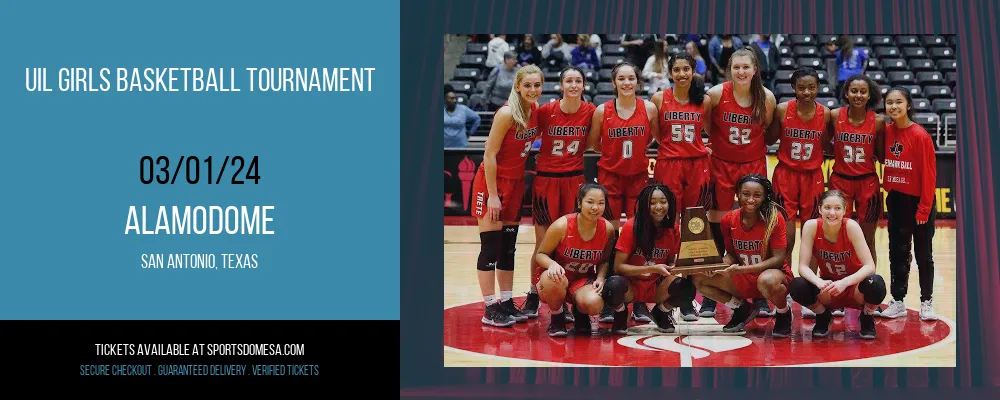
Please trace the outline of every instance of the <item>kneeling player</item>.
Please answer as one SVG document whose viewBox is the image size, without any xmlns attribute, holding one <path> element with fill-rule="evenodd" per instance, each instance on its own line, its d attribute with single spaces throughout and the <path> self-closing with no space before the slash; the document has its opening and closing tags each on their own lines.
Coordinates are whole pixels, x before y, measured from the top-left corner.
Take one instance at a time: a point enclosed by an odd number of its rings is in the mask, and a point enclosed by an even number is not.
<svg viewBox="0 0 1000 400">
<path fill-rule="evenodd" d="M 685 320 L 697 320 L 692 304 L 695 294 L 694 286 L 689 279 L 673 275 L 671 271 L 679 244 L 679 238 L 676 228 L 676 197 L 664 184 L 654 183 L 643 189 L 638 198 L 635 216 L 625 223 L 616 247 L 615 271 L 629 278 L 630 284 L 624 296 L 625 303 L 634 301 L 633 318 L 640 322 L 650 322 L 645 303 L 653 303 L 652 318 L 661 332 L 674 333 L 672 307 L 680 307 Z M 628 327 L 624 303 L 615 312 L 614 328 Z"/>
<path fill-rule="evenodd" d="M 786 232 L 784 212 L 776 202 L 771 184 L 763 175 L 751 174 L 741 178 L 737 184 L 739 208 L 728 213 L 722 218 L 721 228 L 726 249 L 725 262 L 731 265 L 727 269 L 692 275 L 696 287 L 703 295 L 725 304 L 734 310 L 731 320 L 723 327 L 723 332 L 743 332 L 746 325 L 758 315 L 761 310 L 746 299 L 765 298 L 774 303 L 777 308 L 772 336 L 786 337 L 790 334 L 792 317 L 786 297 L 788 285 L 794 277 L 786 257 Z"/>
<path fill-rule="evenodd" d="M 611 304 L 622 304 L 627 283 L 624 278 L 613 276 L 608 279 L 609 260 L 615 241 L 616 231 L 611 223 L 602 217 L 606 206 L 606 188 L 596 184 L 586 184 L 580 188 L 577 198 L 575 212 L 561 217 L 551 224 L 535 256 L 541 271 L 537 289 L 541 301 L 551 309 L 551 319 L 548 334 L 555 337 L 567 335 L 563 305 L 567 300 L 573 304 L 576 334 L 590 334 L 590 315 L 598 315 L 601 311 L 607 298 Z"/>
<path fill-rule="evenodd" d="M 793 300 L 817 313 L 815 326 L 812 332 L 813 336 L 822 337 L 827 336 L 832 316 L 831 309 L 846 307 L 860 309 L 860 334 L 863 339 L 875 339 L 876 333 L 873 314 L 886 296 L 886 286 L 883 278 L 875 273 L 875 265 L 862 229 L 856 221 L 845 217 L 847 202 L 842 193 L 836 190 L 825 192 L 821 200 L 820 218 L 807 221 L 803 226 L 798 270 L 800 275 L 791 282 L 789 290 Z M 809 266 L 811 260 L 818 262 L 820 274 L 816 275 Z"/>
</svg>

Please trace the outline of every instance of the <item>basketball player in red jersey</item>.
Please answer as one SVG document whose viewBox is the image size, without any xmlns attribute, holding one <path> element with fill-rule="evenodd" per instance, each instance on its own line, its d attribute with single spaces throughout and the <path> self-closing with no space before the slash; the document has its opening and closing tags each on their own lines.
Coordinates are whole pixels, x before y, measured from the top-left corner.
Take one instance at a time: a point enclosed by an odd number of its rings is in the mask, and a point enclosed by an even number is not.
<svg viewBox="0 0 1000 400">
<path fill-rule="evenodd" d="M 719 223 L 725 214 L 734 209 L 737 181 L 747 174 L 767 175 L 765 133 L 772 121 L 776 102 L 773 93 L 762 85 L 761 71 L 756 67 L 760 64 L 751 49 L 739 49 L 731 55 L 728 73 L 730 80 L 711 88 L 708 93 L 712 109 L 709 141 L 711 145 L 710 186 L 711 205 L 708 217 L 718 251 L 722 254 L 725 248 Z M 715 315 L 715 302 L 705 300 L 700 311 L 701 317 L 710 317 Z M 754 299 L 764 315 L 770 315 L 770 308 L 765 299 Z"/>
<path fill-rule="evenodd" d="M 706 101 L 704 81 L 694 77 L 694 59 L 686 53 L 677 53 L 668 60 L 668 68 L 675 87 L 654 93 L 650 101 L 657 106 L 660 130 L 658 140 L 659 145 L 654 174 L 654 180 L 670 188 L 679 203 L 674 212 L 679 213 L 687 207 L 700 206 L 709 207 L 709 153 L 702 139 L 702 130 L 710 131 L 711 102 Z"/>
<path fill-rule="evenodd" d="M 659 130 L 657 114 L 655 105 L 638 97 L 636 93 L 639 87 L 639 83 L 636 66 L 626 61 L 615 66 L 612 72 L 612 82 L 615 88 L 615 99 L 597 106 L 592 119 L 592 125 L 589 135 L 590 147 L 602 154 L 598 162 L 598 182 L 607 188 L 609 195 L 605 216 L 618 230 L 622 213 L 631 218 L 634 214 L 635 203 L 639 193 L 649 182 L 649 159 L 645 152 Z M 600 322 L 613 322 L 613 311 L 607 306 L 602 312 L 600 318 Z"/>
<path fill-rule="evenodd" d="M 766 298 L 775 304 L 777 308 L 772 336 L 787 337 L 791 329 L 792 315 L 787 301 L 788 285 L 794 277 L 787 258 L 786 233 L 784 212 L 774 199 L 774 193 L 770 182 L 763 175 L 751 174 L 745 176 L 737 183 L 740 208 L 727 213 L 721 220 L 722 233 L 726 247 L 724 259 L 731 266 L 726 269 L 692 275 L 696 287 L 703 295 L 725 304 L 734 310 L 731 320 L 722 328 L 726 332 L 743 332 L 746 324 L 755 318 L 761 310 L 746 299 Z"/>
<path fill-rule="evenodd" d="M 883 200 L 880 181 L 875 168 L 875 158 L 883 156 L 884 140 L 884 120 L 873 111 L 881 100 L 880 90 L 877 84 L 864 74 L 856 74 L 845 81 L 841 102 L 849 105 L 832 110 L 830 122 L 832 124 L 834 163 L 829 180 L 830 188 L 840 191 L 847 201 L 846 215 L 850 217 L 853 211 L 857 211 L 857 220 L 864 233 L 873 259 L 877 261 L 877 255 L 874 248 L 875 231 L 883 209 Z"/>
<path fill-rule="evenodd" d="M 827 337 L 832 317 L 831 308 L 848 307 L 861 310 L 860 321 L 860 336 L 865 339 L 874 339 L 876 335 L 874 313 L 886 296 L 886 285 L 883 278 L 875 273 L 875 264 L 859 224 L 853 220 L 845 217 L 847 203 L 842 193 L 832 189 L 822 195 L 821 216 L 803 223 L 798 267 L 799 277 L 794 278 L 788 287 L 793 299 L 817 314 L 812 336 Z M 809 266 L 813 260 L 819 264 L 819 276 Z"/>
<path fill-rule="evenodd" d="M 826 129 L 830 119 L 830 110 L 815 101 L 819 86 L 818 73 L 812 68 L 802 67 L 792 73 L 792 83 L 796 98 L 778 105 L 775 110 L 775 116 L 768 132 L 767 144 L 772 145 L 778 140 L 779 146 L 777 153 L 778 163 L 773 171 L 772 180 L 776 195 L 775 199 L 787 212 L 787 248 L 794 248 L 796 237 L 796 222 L 804 223 L 808 220 L 819 217 L 819 199 L 824 191 L 824 175 L 822 169 L 824 158 L 824 143 L 828 143 L 831 137 Z M 803 317 L 808 318 L 816 317 L 807 307 L 803 311 Z"/>
<path fill-rule="evenodd" d="M 551 224 L 535 256 L 541 272 L 537 290 L 541 299 L 551 309 L 551 319 L 548 334 L 554 337 L 567 336 L 566 323 L 563 307 L 566 300 L 572 301 L 575 318 L 575 334 L 589 335 L 591 331 L 589 316 L 601 312 L 607 296 L 614 303 L 621 304 L 627 282 L 620 276 L 608 276 L 610 255 L 615 242 L 616 232 L 612 224 L 602 217 L 606 206 L 606 189 L 597 184 L 589 183 L 581 187 L 577 199 L 575 212 L 561 217 Z"/>
<path fill-rule="evenodd" d="M 526 160 L 537 133 L 536 102 L 542 91 L 542 73 L 538 67 L 531 65 L 520 68 L 515 76 L 514 86 L 506 103 L 496 111 L 489 136 L 486 142 L 484 158 L 473 182 L 473 215 L 477 218 L 481 241 L 481 250 L 477 265 L 479 282 L 486 306 L 481 323 L 499 327 L 510 327 L 516 322 L 524 321 L 528 318 L 520 313 L 513 303 L 512 297 L 515 243 L 519 224 L 522 199 L 525 189 L 524 175 Z M 501 290 L 501 299 L 496 299 L 494 289 L 497 280 Z"/>
<path fill-rule="evenodd" d="M 696 292 L 690 279 L 676 276 L 671 272 L 679 247 L 679 235 L 677 229 L 677 201 L 671 190 L 661 183 L 653 182 L 642 191 L 638 199 L 635 217 L 626 221 L 616 245 L 615 270 L 629 279 L 630 285 L 624 297 L 624 303 L 635 301 L 633 308 L 633 318 L 638 322 L 655 322 L 660 331 L 670 333 L 674 331 L 672 308 L 692 305 Z M 627 322 L 623 302 L 620 313 L 615 314 L 614 326 L 625 326 Z M 648 315 L 646 303 L 653 303 L 652 318 Z M 690 315 L 696 320 L 692 306 Z"/>
<path fill-rule="evenodd" d="M 663 184 L 671 190 L 678 203 L 676 208 L 671 208 L 678 214 L 688 207 L 700 206 L 707 209 L 711 208 L 709 191 L 710 169 L 709 153 L 702 139 L 702 131 L 710 132 L 712 104 L 705 95 L 705 86 L 702 79 L 695 77 L 694 68 L 696 63 L 693 57 L 686 53 L 677 53 L 668 60 L 668 70 L 675 87 L 655 93 L 649 101 L 657 106 L 660 129 L 658 141 L 658 152 L 654 172 L 654 180 Z M 679 306 L 682 318 L 688 321 L 696 321 L 698 317 L 692 304 L 683 304 Z"/>
<path fill-rule="evenodd" d="M 598 182 L 607 188 L 609 195 L 608 205 L 605 217 L 611 221 L 617 229 L 620 225 L 620 219 L 623 212 L 628 219 L 634 215 L 635 202 L 639 193 L 649 182 L 649 162 L 646 151 L 659 129 L 656 107 L 653 103 L 643 100 L 636 95 L 639 85 L 637 68 L 629 62 L 621 62 L 612 71 L 612 81 L 615 87 L 616 98 L 597 106 L 593 116 L 589 139 L 592 148 L 602 154 L 598 164 Z"/>
<path fill-rule="evenodd" d="M 574 201 L 579 189 L 585 182 L 583 157 L 588 145 L 588 133 L 596 105 L 583 101 L 582 96 L 586 82 L 583 70 L 570 65 L 560 73 L 560 87 L 563 99 L 539 106 L 537 110 L 539 132 L 542 140 L 536 165 L 536 175 L 532 184 L 533 198 L 533 220 L 535 228 L 535 253 L 544 238 L 547 227 L 559 217 L 572 213 L 575 206 Z M 540 301 L 536 289 L 540 273 L 536 259 L 531 257 L 532 277 L 528 295 L 521 312 L 529 318 L 536 318 Z M 567 312 L 568 319 L 572 319 L 572 314 Z"/>
</svg>

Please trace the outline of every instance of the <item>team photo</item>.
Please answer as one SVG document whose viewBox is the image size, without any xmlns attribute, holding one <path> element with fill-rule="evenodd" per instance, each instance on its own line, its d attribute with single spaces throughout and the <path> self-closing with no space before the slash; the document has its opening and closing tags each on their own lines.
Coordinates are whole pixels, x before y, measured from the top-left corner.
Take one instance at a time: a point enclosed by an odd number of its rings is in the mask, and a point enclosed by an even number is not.
<svg viewBox="0 0 1000 400">
<path fill-rule="evenodd" d="M 956 45 L 954 35 L 641 34 L 552 34 L 445 35 L 444 39 L 444 365 L 460 367 L 555 366 L 737 367 L 768 366 L 954 367 L 956 362 L 956 218 L 953 195 L 956 183 Z"/>
</svg>

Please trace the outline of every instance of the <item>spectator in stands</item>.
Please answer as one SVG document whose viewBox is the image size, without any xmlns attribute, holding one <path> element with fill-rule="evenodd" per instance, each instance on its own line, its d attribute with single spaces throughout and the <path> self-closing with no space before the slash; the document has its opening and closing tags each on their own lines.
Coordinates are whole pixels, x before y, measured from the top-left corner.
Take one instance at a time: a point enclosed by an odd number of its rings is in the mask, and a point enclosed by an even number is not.
<svg viewBox="0 0 1000 400">
<path fill-rule="evenodd" d="M 513 51 L 509 51 L 503 54 L 503 64 L 496 66 L 491 72 L 487 81 L 487 87 L 483 94 L 489 111 L 496 111 L 502 106 L 507 99 L 513 87 L 515 75 L 518 69 L 517 64 L 517 54 Z"/>
<path fill-rule="evenodd" d="M 599 59 L 602 55 L 602 44 L 603 46 L 602 40 L 599 34 L 590 34 L 589 37 L 591 46 L 595 51 Z"/>
<path fill-rule="evenodd" d="M 836 56 L 838 87 L 838 98 L 842 97 L 842 93 L 844 89 L 843 83 L 856 74 L 863 74 L 866 69 L 868 57 L 867 51 L 860 49 L 855 49 L 853 37 L 846 35 L 842 35 L 838 38 Z"/>
<path fill-rule="evenodd" d="M 540 48 L 535 42 L 533 35 L 527 34 L 516 48 L 516 52 L 518 56 L 518 66 L 531 65 L 531 64 L 540 66 L 542 61 L 542 56 Z"/>
<path fill-rule="evenodd" d="M 646 60 L 642 71 L 642 77 L 649 83 L 650 87 L 649 92 L 654 93 L 661 90 L 672 87 L 669 77 L 669 71 L 665 40 L 658 40 L 653 48 L 653 55 Z"/>
<path fill-rule="evenodd" d="M 546 69 L 550 71 L 560 71 L 568 65 L 572 57 L 572 52 L 574 46 L 564 42 L 561 34 L 552 34 L 549 41 L 542 46 L 541 55 Z"/>
<path fill-rule="evenodd" d="M 720 83 L 728 80 L 727 75 L 729 60 L 734 52 L 745 47 L 742 41 L 738 36 L 728 34 L 713 36 L 708 45 L 710 60 L 712 64 L 713 71 L 716 77 L 716 83 Z"/>
<path fill-rule="evenodd" d="M 652 44 L 656 38 L 654 35 L 622 35 L 621 42 L 621 46 L 626 50 L 626 61 L 636 65 L 643 65 L 652 53 Z"/>
<path fill-rule="evenodd" d="M 503 62 L 503 55 L 512 50 L 509 44 L 506 40 L 506 35 L 497 35 L 492 38 L 488 44 L 488 51 L 485 63 L 486 67 L 491 68 L 495 68 Z"/>
<path fill-rule="evenodd" d="M 779 65 L 779 51 L 777 43 L 771 41 L 771 34 L 759 34 L 758 39 L 753 41 L 750 46 L 752 50 L 756 53 L 761 65 L 762 80 L 765 87 L 774 92 L 774 84 L 776 79 L 776 75 Z"/>
<path fill-rule="evenodd" d="M 707 65 L 697 46 L 697 43 L 694 41 L 689 41 L 685 43 L 685 48 L 686 52 L 694 58 L 696 62 L 695 69 L 694 67 L 695 76 L 705 81 L 707 78 L 708 71 L 707 70 Z"/>
<path fill-rule="evenodd" d="M 543 58 L 549 58 L 554 51 L 561 52 L 565 60 L 571 60 L 572 54 L 573 46 L 563 41 L 563 38 L 561 34 L 552 34 L 549 41 L 542 46 L 541 54 Z"/>
<path fill-rule="evenodd" d="M 450 85 L 446 85 L 444 90 L 445 98 L 444 127 L 444 148 L 463 148 L 468 146 L 468 137 L 477 130 L 481 122 L 479 115 L 464 104 L 458 104 L 458 99 L 456 94 Z M 471 128 L 467 127 L 471 121 Z"/>
<path fill-rule="evenodd" d="M 600 60 L 595 51 L 590 40 L 590 35 L 584 34 L 578 35 L 577 48 L 573 49 L 572 52 L 571 65 L 572 65 L 585 70 L 596 70 L 600 68 Z"/>
</svg>

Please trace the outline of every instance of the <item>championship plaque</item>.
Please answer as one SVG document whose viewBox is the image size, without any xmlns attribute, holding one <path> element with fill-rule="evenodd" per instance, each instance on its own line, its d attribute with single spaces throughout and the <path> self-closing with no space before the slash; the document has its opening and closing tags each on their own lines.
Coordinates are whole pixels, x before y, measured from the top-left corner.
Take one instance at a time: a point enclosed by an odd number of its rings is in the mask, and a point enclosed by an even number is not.
<svg viewBox="0 0 1000 400">
<path fill-rule="evenodd" d="M 672 270 L 682 274 L 687 274 L 711 271 L 728 268 L 730 266 L 725 263 L 718 251 L 710 229 L 709 229 L 706 210 L 702 207 L 689 207 L 684 210 L 680 227 L 680 245 L 676 264 Z"/>
</svg>

